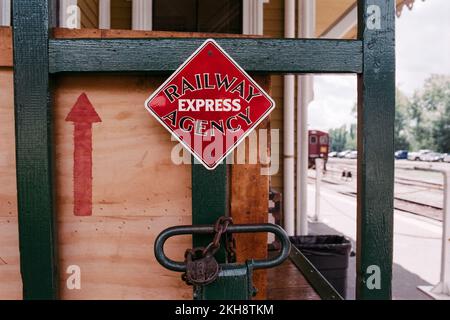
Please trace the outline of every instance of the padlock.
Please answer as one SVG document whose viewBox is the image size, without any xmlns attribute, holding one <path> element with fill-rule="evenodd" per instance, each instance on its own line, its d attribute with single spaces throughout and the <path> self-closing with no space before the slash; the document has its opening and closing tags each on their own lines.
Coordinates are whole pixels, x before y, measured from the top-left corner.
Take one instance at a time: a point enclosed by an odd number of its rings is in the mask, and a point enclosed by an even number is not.
<svg viewBox="0 0 450 320">
<path fill-rule="evenodd" d="M 188 249 L 185 254 L 186 270 L 183 279 L 188 283 L 197 286 L 210 284 L 217 279 L 220 269 L 218 263 L 211 252 L 207 251 L 205 256 L 205 249 L 201 247 L 200 248 Z"/>
</svg>

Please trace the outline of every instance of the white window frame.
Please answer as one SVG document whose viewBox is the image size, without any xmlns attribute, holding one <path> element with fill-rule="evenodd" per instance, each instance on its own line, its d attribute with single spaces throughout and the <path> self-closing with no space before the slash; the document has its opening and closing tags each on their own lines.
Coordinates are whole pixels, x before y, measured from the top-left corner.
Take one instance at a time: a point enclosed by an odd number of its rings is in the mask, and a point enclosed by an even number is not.
<svg viewBox="0 0 450 320">
<path fill-rule="evenodd" d="M 99 29 L 111 29 L 111 4 L 110 0 L 99 0 Z"/>
<path fill-rule="evenodd" d="M 243 29 L 242 27 L 243 34 L 252 35 L 263 35 L 263 24 L 264 14 L 263 5 L 269 2 L 269 0 L 243 0 Z"/>
<path fill-rule="evenodd" d="M 140 30 L 151 31 L 153 23 L 153 0 L 132 0 L 132 30 Z"/>
<path fill-rule="evenodd" d="M 11 0 L 0 0 L 0 26 L 10 26 L 11 24 Z"/>
</svg>

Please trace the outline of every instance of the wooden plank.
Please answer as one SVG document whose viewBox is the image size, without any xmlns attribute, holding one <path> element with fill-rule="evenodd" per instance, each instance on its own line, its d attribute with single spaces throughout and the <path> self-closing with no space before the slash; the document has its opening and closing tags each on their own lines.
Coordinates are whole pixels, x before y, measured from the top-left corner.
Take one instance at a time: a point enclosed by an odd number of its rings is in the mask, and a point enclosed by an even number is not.
<svg viewBox="0 0 450 320">
<path fill-rule="evenodd" d="M 18 199 L 21 263 L 21 270 L 23 282 L 23 298 L 28 299 L 53 299 L 57 297 L 57 261 L 55 255 L 54 219 L 53 210 L 52 136 L 49 124 L 51 116 L 49 93 L 48 52 L 47 44 L 49 36 L 49 16 L 52 16 L 48 0 L 43 0 L 38 2 L 25 0 L 13 0 L 14 74 L 16 141 L 17 187 Z"/>
<path fill-rule="evenodd" d="M 283 111 L 284 105 L 283 101 L 284 97 L 284 87 L 283 76 L 279 75 L 271 75 L 271 96 L 274 100 L 276 104 L 276 108 L 272 112 L 270 116 L 270 125 L 271 129 L 279 130 L 279 143 L 281 144 L 278 150 L 271 150 L 272 158 L 279 162 L 279 169 L 277 173 L 271 176 L 270 186 L 283 193 L 283 174 L 282 167 L 283 163 L 281 154 L 282 150 L 283 136 Z M 271 37 L 277 37 L 281 38 L 284 37 L 284 0 L 272 0 L 265 4 L 264 5 L 264 34 Z"/>
<path fill-rule="evenodd" d="M 14 111 L 13 84 L 13 71 L 9 68 L 0 69 L 0 103 L 0 208 L 0 293 L 0 300 L 22 299 L 22 283 L 20 273 L 19 242 L 17 206 L 15 154 Z"/>
<path fill-rule="evenodd" d="M 172 163 L 171 152 L 176 143 L 171 141 L 170 134 L 144 109 L 144 100 L 163 82 L 163 78 L 132 75 L 119 75 L 79 74 L 57 76 L 54 99 L 56 160 L 56 208 L 58 219 L 58 233 L 61 299 L 192 299 L 192 288 L 181 282 L 181 274 L 166 270 L 158 264 L 153 255 L 153 244 L 156 237 L 163 229 L 176 225 L 192 223 L 191 212 L 191 165 L 176 165 Z M 81 93 L 85 92 L 102 121 L 93 125 L 93 161 L 92 174 L 93 180 L 92 217 L 74 217 L 73 176 L 73 124 L 64 120 Z M 172 259 L 183 260 L 184 251 L 193 245 L 190 237 L 177 237 L 167 243 L 166 252 Z M 81 267 L 81 290 L 69 290 L 66 285 L 67 276 L 66 270 L 71 264 Z"/>
<path fill-rule="evenodd" d="M 164 269 L 156 260 L 153 254 L 153 243 L 160 231 L 173 225 L 190 224 L 191 217 L 163 216 L 156 217 L 125 215 L 118 217 L 103 216 L 85 217 L 61 217 L 58 222 L 59 226 L 60 262 L 61 269 L 60 278 L 61 299 L 68 299 L 98 300 L 161 299 L 192 299 L 192 288 L 186 285 L 181 279 L 181 274 Z M 191 237 L 177 237 L 169 240 L 165 247 L 166 254 L 172 258 L 181 261 L 183 260 L 184 249 L 190 246 Z M 79 266 L 81 271 L 81 290 L 69 290 L 66 285 L 69 275 L 66 271 L 68 267 L 74 265 Z"/>
<path fill-rule="evenodd" d="M 264 20 L 263 25 L 264 31 L 264 35 L 275 38 L 280 38 L 284 37 L 284 1 L 280 0 L 274 0 L 269 2 L 264 5 Z"/>
<path fill-rule="evenodd" d="M 9 68 L 2 68 L 0 71 L 0 102 L 1 100 L 0 109 L 0 178 L 2 179 L 0 183 L 0 216 L 5 217 L 16 217 L 17 215 L 16 179 L 15 170 L 15 149 L 14 106 L 13 71 Z"/>
<path fill-rule="evenodd" d="M 12 45 L 12 31 L 11 27 L 6 27 L 0 26 L 0 67 L 11 67 L 13 66 Z"/>
<path fill-rule="evenodd" d="M 152 216 L 169 215 L 190 216 L 191 180 L 189 166 L 175 166 L 171 160 L 171 152 L 176 143 L 171 141 L 171 135 L 144 109 L 144 102 L 151 92 L 163 82 L 163 78 L 140 76 L 82 75 L 58 76 L 55 94 L 55 109 L 56 176 L 58 215 L 73 215 L 73 140 L 74 128 L 72 123 L 64 120 L 82 92 L 86 94 L 103 122 L 93 125 L 93 146 L 93 188 L 92 207 L 94 216 L 121 216 L 128 213 L 137 216 Z M 164 183 L 154 183 L 157 181 L 164 181 Z"/>
<path fill-rule="evenodd" d="M 251 35 L 241 35 L 221 33 L 184 32 L 166 31 L 147 31 L 137 30 L 115 29 L 87 29 L 85 28 L 81 29 L 53 28 L 53 34 L 54 38 L 59 39 L 111 39 L 154 38 L 229 38 L 263 38 L 263 36 Z"/>
<path fill-rule="evenodd" d="M 111 0 L 111 29 L 132 29 L 132 5 L 131 1 L 123 0 Z"/>
<path fill-rule="evenodd" d="M 174 71 L 205 39 L 193 39 L 54 39 L 49 41 L 50 69 L 51 73 L 66 72 L 103 71 L 125 72 L 130 71 L 163 72 Z M 362 52 L 361 41 L 356 40 L 292 39 L 217 39 L 218 43 L 248 72 L 283 73 L 301 73 L 305 72 L 320 73 L 358 73 L 362 71 Z"/>
<path fill-rule="evenodd" d="M 359 4 L 359 38 L 363 40 L 364 60 L 364 73 L 358 76 L 358 178 L 357 233 L 357 299 L 391 299 L 393 234 L 393 199 L 394 177 L 394 144 L 393 140 L 395 109 L 395 0 L 362 0 Z M 380 286 L 374 287 L 374 280 L 376 276 L 381 277 Z"/>
<path fill-rule="evenodd" d="M 270 269 L 267 271 L 268 275 L 268 279 L 267 300 L 320 300 L 320 297 L 308 283 L 304 277 L 289 258 L 283 264 L 275 268 Z"/>
<path fill-rule="evenodd" d="M 78 0 L 77 5 L 79 6 L 81 14 L 81 28 L 97 28 L 98 26 L 98 19 L 99 13 L 98 0 Z"/>
<path fill-rule="evenodd" d="M 259 155 L 257 164 L 249 164 L 249 151 L 270 155 L 269 145 L 266 150 L 259 150 L 259 146 L 251 146 L 249 136 L 244 140 L 246 151 L 246 164 L 238 164 L 232 165 L 231 172 L 231 215 L 235 223 L 240 224 L 256 224 L 268 222 L 269 186 L 270 177 L 262 174 L 264 167 L 259 160 Z M 237 256 L 238 262 L 244 262 L 250 259 L 262 259 L 267 258 L 267 248 L 268 236 L 264 233 L 258 233 L 254 234 L 235 234 L 237 246 Z M 255 299 L 266 299 L 267 279 L 267 270 L 255 270 L 253 277 L 254 286 L 258 289 L 258 293 Z M 261 76 L 254 78 L 263 89 L 270 94 L 270 76 L 265 77 Z M 259 130 L 262 129 L 270 130 L 269 125 L 269 120 L 267 119 L 260 124 L 256 129 L 256 135 L 259 135 Z"/>
</svg>

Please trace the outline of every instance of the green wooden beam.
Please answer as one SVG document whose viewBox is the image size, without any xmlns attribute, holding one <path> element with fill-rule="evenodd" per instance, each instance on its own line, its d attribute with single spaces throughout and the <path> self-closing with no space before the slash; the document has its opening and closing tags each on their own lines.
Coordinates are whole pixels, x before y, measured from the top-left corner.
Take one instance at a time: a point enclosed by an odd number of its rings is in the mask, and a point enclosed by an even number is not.
<svg viewBox="0 0 450 320">
<path fill-rule="evenodd" d="M 358 31 L 359 37 L 363 42 L 363 73 L 358 76 L 358 202 L 357 233 L 357 299 L 391 299 L 392 263 L 393 237 L 393 198 L 394 176 L 394 128 L 395 106 L 395 0 L 360 0 L 358 4 Z M 381 277 L 380 286 L 377 286 L 377 277 Z"/>
<path fill-rule="evenodd" d="M 206 39 L 170 39 L 51 39 L 49 44 L 50 56 L 50 73 L 67 72 L 130 72 L 134 71 L 157 72 L 168 72 L 176 70 L 199 46 Z M 358 40 L 294 39 L 239 39 L 215 39 L 227 51 L 231 53 L 233 57 L 247 72 L 282 73 L 358 73 L 362 71 L 362 42 Z"/>
<path fill-rule="evenodd" d="M 228 215 L 229 207 L 229 196 L 228 167 L 225 161 L 213 170 L 208 170 L 193 157 L 192 158 L 192 225 L 214 224 L 219 217 Z M 214 299 L 218 297 L 224 297 L 225 292 L 224 287 L 209 285 L 207 290 L 201 290 L 202 294 L 194 291 L 194 299 Z M 212 235 L 193 235 L 193 247 L 206 247 L 212 240 Z M 226 251 L 222 248 L 214 255 L 219 263 L 224 263 L 226 260 Z"/>
<path fill-rule="evenodd" d="M 208 170 L 196 160 L 193 157 L 192 172 L 192 225 L 214 224 L 219 217 L 227 215 L 229 210 L 228 201 L 229 197 L 228 168 L 225 162 L 221 164 L 214 170 Z M 193 243 L 194 247 L 205 246 L 213 239 L 210 235 L 196 235 L 193 239 Z M 223 262 L 224 256 L 218 258 Z"/>
<path fill-rule="evenodd" d="M 16 144 L 17 189 L 19 220 L 20 260 L 24 299 L 57 299 L 58 278 L 55 244 L 53 203 L 53 187 L 51 114 L 48 48 L 49 29 L 52 6 L 51 1 L 47 0 L 32 1 L 28 0 L 13 0 L 13 9 L 14 77 Z"/>
</svg>

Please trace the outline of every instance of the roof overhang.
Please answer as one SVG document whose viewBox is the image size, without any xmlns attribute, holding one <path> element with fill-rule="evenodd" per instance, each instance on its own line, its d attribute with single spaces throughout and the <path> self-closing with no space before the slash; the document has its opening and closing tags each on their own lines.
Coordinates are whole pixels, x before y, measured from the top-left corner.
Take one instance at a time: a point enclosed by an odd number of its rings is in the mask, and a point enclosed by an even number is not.
<svg viewBox="0 0 450 320">
<path fill-rule="evenodd" d="M 357 1 L 353 0 L 346 0 L 329 2 L 329 0 L 316 0 L 317 11 L 316 36 L 322 38 L 337 38 L 352 39 L 356 38 L 357 32 Z M 413 7 L 415 0 L 397 0 L 396 5 L 396 9 L 397 17 L 400 17 L 404 7 L 407 7 L 410 11 Z"/>
</svg>

